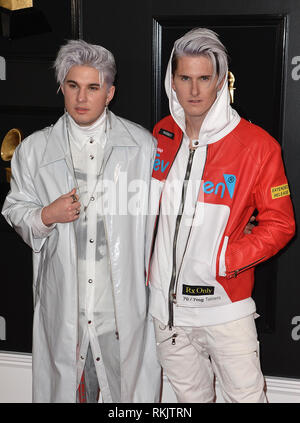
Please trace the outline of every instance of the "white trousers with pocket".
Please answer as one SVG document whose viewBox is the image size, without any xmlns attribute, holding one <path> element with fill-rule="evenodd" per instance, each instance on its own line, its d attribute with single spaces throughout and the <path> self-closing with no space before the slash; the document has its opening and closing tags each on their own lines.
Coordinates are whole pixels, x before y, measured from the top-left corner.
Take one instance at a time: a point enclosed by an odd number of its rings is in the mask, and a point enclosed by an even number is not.
<svg viewBox="0 0 300 423">
<path fill-rule="evenodd" d="M 173 327 L 171 330 L 155 318 L 154 321 L 158 356 L 162 367 L 176 395 L 178 402 L 202 403 L 213 402 L 215 398 L 214 377 L 216 376 L 225 402 L 232 402 L 241 403 L 245 402 L 258 403 L 267 402 L 264 390 L 265 381 L 260 368 L 259 351 L 254 315 L 250 315 L 244 318 L 220 325 L 201 327 Z"/>
</svg>

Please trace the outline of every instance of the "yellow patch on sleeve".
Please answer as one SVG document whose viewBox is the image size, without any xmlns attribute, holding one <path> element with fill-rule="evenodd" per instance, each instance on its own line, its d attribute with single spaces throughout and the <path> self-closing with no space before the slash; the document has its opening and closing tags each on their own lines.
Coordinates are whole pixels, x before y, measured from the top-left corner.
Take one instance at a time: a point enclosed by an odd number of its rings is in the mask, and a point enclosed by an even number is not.
<svg viewBox="0 0 300 423">
<path fill-rule="evenodd" d="M 289 187 L 288 184 L 284 184 L 276 187 L 271 187 L 271 193 L 272 199 L 275 199 L 290 195 Z"/>
</svg>

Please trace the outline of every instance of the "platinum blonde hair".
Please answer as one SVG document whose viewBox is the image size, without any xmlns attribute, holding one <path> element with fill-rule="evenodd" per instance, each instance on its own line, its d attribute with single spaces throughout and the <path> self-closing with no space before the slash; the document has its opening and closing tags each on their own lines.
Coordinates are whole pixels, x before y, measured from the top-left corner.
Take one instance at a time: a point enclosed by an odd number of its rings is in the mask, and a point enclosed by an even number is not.
<svg viewBox="0 0 300 423">
<path fill-rule="evenodd" d="M 104 80 L 109 88 L 113 85 L 116 73 L 116 66 L 114 57 L 112 53 L 103 47 L 101 46 L 90 44 L 82 40 L 69 40 L 66 44 L 62 46 L 58 52 L 57 57 L 54 63 L 54 67 L 57 81 L 61 86 L 63 84 L 67 74 L 72 66 L 84 65 L 92 67 L 98 70 L 101 76 L 101 84 Z"/>
<path fill-rule="evenodd" d="M 172 74 L 174 75 L 177 65 L 177 58 L 184 56 L 204 56 L 209 58 L 213 64 L 214 76 L 218 75 L 218 84 L 226 74 L 228 69 L 228 58 L 226 49 L 219 39 L 218 34 L 211 30 L 204 28 L 194 28 L 179 39 L 174 42 L 174 51 L 172 61 Z"/>
</svg>

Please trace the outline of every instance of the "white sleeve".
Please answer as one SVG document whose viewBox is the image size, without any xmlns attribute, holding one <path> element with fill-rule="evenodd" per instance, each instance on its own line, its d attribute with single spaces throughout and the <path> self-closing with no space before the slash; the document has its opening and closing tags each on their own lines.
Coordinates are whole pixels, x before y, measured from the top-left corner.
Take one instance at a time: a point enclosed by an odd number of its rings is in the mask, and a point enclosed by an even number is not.
<svg viewBox="0 0 300 423">
<path fill-rule="evenodd" d="M 43 208 L 37 208 L 32 215 L 32 229 L 34 238 L 38 238 L 38 239 L 47 237 L 52 231 L 53 229 L 56 225 L 55 223 L 50 226 L 49 227 L 44 224 L 42 220 L 41 215 Z"/>
</svg>

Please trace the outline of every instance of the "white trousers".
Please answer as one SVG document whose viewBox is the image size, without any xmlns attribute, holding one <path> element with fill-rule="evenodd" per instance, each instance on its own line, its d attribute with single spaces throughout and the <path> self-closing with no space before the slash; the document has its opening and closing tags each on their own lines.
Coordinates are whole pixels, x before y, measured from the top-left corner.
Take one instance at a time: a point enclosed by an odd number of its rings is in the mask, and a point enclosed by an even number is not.
<svg viewBox="0 0 300 423">
<path fill-rule="evenodd" d="M 248 402 L 254 403 L 267 402 L 264 390 L 265 382 L 260 368 L 259 351 L 256 328 L 253 314 L 245 318 L 219 325 L 200 327 L 175 327 L 171 329 L 154 318 L 158 357 L 163 370 L 175 392 L 178 402 L 202 403 L 213 402 L 215 398 L 214 380 L 215 375 L 220 386 L 223 397 L 226 402 Z"/>
</svg>

